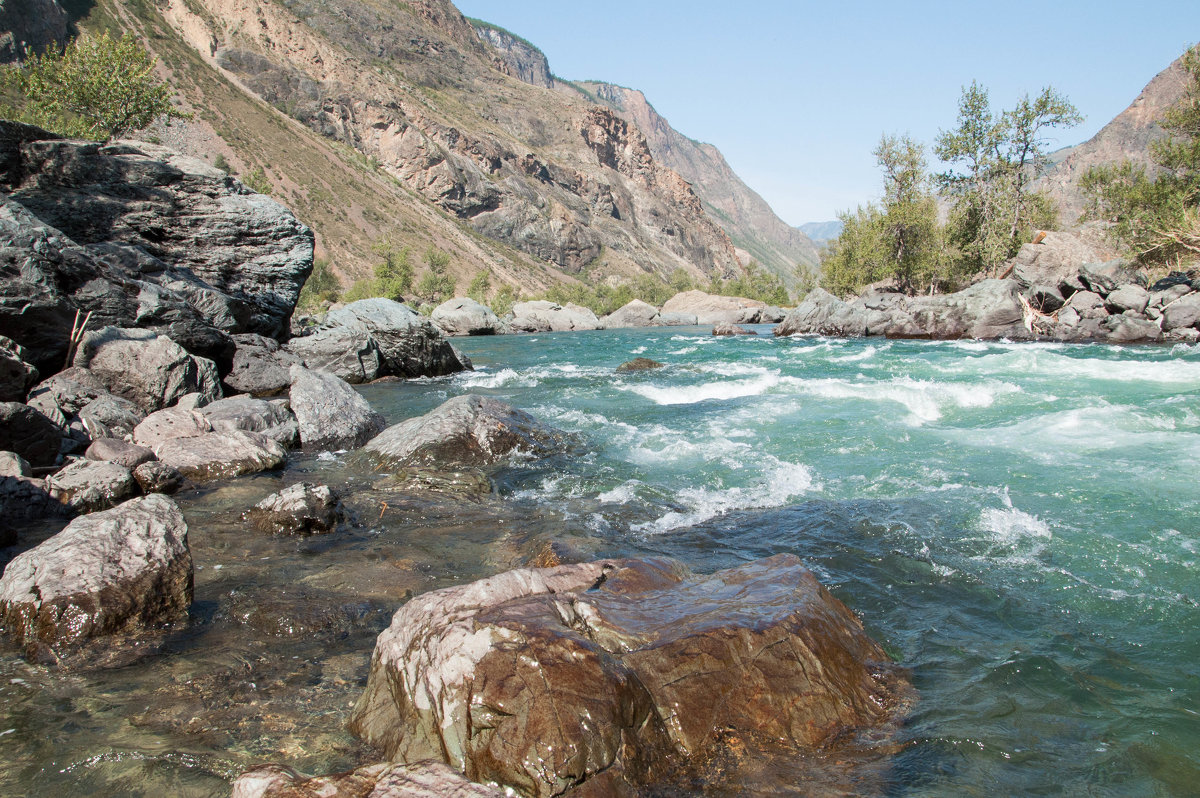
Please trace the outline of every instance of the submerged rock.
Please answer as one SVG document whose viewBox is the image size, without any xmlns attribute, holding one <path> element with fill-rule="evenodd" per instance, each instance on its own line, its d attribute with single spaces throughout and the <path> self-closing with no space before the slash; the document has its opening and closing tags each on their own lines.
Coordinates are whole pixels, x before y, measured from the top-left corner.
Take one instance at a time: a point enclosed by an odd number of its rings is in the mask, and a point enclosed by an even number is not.
<svg viewBox="0 0 1200 798">
<path fill-rule="evenodd" d="M 246 512 L 246 518 L 255 529 L 272 534 L 318 534 L 333 531 L 346 516 L 338 494 L 326 485 L 316 485 L 309 483 L 297 483 L 277 493 L 270 495 Z"/>
<path fill-rule="evenodd" d="M 725 323 L 720 323 L 713 326 L 712 333 L 713 336 L 735 336 L 744 335 L 757 336 L 757 332 L 735 324 Z"/>
<path fill-rule="evenodd" d="M 377 642 L 366 691 L 352 714 L 351 729 L 398 763 L 439 758 L 478 782 L 494 782 L 528 796 L 629 794 L 713 749 L 725 732 L 761 736 L 802 752 L 842 739 L 847 732 L 894 722 L 911 690 L 851 612 L 827 592 L 793 555 L 781 555 L 706 576 L 695 576 L 673 560 L 615 561 L 517 571 L 419 596 L 400 609 Z"/>
<path fill-rule="evenodd" d="M 623 363 L 617 367 L 616 371 L 619 373 L 655 370 L 663 367 L 664 364 L 648 358 L 640 357 Z"/>
<path fill-rule="evenodd" d="M 187 541 L 187 526 L 177 505 L 166 497 L 157 495 L 132 500 L 112 509 L 76 519 L 61 532 L 11 561 L 0 578 L 0 608 L 7 630 L 31 657 L 55 656 L 66 647 L 100 635 L 134 633 L 184 614 L 192 601 L 193 565 Z"/>
<path fill-rule="evenodd" d="M 562 450 L 566 442 L 566 434 L 539 421 L 527 413 L 490 397 L 475 395 L 464 395 L 449 400 L 426 415 L 410 419 L 390 427 L 368 442 L 363 449 L 394 464 L 467 465 L 477 466 L 494 464 L 513 453 L 537 456 L 546 456 Z"/>
<path fill-rule="evenodd" d="M 343 380 L 335 376 L 314 371 L 298 366 L 292 366 L 291 373 L 290 406 L 297 420 L 301 444 L 307 449 L 323 449 L 356 448 L 376 435 L 384 428 L 384 418 L 371 409 L 365 399 Z"/>
</svg>

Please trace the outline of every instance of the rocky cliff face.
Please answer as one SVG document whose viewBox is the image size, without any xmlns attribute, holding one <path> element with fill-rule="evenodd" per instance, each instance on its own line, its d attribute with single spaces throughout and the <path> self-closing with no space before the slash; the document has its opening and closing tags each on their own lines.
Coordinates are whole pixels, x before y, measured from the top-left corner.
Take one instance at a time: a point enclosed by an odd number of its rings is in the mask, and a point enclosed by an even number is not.
<svg viewBox="0 0 1200 798">
<path fill-rule="evenodd" d="M 1152 142 L 1167 135 L 1156 122 L 1168 108 L 1181 98 L 1186 80 L 1181 63 L 1178 59 L 1151 80 L 1129 107 L 1110 122 L 1088 141 L 1059 154 L 1061 158 L 1043 179 L 1043 185 L 1058 202 L 1064 223 L 1073 224 L 1078 220 L 1086 205 L 1086 199 L 1078 188 L 1079 179 L 1092 167 L 1129 160 L 1150 167 L 1149 147 Z"/>
<path fill-rule="evenodd" d="M 763 199 L 738 177 L 715 146 L 695 141 L 676 131 L 652 106 L 641 91 L 604 83 L 587 82 L 578 85 L 633 124 L 644 133 L 654 158 L 690 182 L 707 211 L 730 236 L 736 246 L 790 284 L 795 284 L 794 267 L 798 264 L 815 266 L 819 260 L 816 246 L 802 231 L 783 222 Z"/>
<path fill-rule="evenodd" d="M 550 70 L 548 60 L 542 51 L 527 41 L 503 29 L 480 20 L 471 20 L 479 38 L 493 50 L 498 56 L 492 61 L 498 70 L 526 83 L 545 88 L 554 88 L 555 80 Z"/>
<path fill-rule="evenodd" d="M 697 277 L 728 276 L 739 268 L 738 256 L 728 236 L 709 216 L 688 183 L 654 158 L 642 133 L 611 111 L 516 80 L 496 68 L 497 50 L 485 46 L 469 23 L 445 0 L 395 4 L 300 0 L 284 7 L 264 1 L 202 0 L 201 4 L 173 0 L 165 17 L 199 52 L 267 102 L 325 136 L 344 142 L 377 162 L 407 188 L 480 234 L 520 250 L 570 276 L 587 271 L 588 279 L 649 271 L 665 275 L 679 267 Z"/>
<path fill-rule="evenodd" d="M 65 42 L 68 34 L 68 16 L 55 0 L 0 0 L 0 63 L 9 63 L 20 59 L 30 52 L 43 52 L 48 45 L 58 45 Z"/>
</svg>

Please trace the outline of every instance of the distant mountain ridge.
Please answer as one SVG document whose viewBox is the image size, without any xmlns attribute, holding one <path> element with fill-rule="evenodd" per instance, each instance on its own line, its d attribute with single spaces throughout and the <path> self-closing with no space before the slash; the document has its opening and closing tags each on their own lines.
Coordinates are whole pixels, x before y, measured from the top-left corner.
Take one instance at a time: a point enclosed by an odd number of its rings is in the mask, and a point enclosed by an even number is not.
<svg viewBox="0 0 1200 798">
<path fill-rule="evenodd" d="M 833 220 L 824 222 L 811 222 L 800 225 L 799 229 L 803 232 L 815 243 L 819 244 L 836 238 L 840 235 L 844 225 L 840 220 Z"/>
</svg>

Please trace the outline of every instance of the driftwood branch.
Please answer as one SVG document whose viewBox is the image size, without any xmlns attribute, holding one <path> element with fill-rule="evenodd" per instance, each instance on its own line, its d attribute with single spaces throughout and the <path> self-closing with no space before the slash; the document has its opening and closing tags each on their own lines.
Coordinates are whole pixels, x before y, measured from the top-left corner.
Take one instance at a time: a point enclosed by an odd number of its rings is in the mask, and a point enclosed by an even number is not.
<svg viewBox="0 0 1200 798">
<path fill-rule="evenodd" d="M 64 369 L 71 366 L 78 347 L 82 340 L 84 333 L 92 315 L 90 310 L 80 324 L 80 310 L 77 309 L 73 323 L 64 365 Z"/>
</svg>

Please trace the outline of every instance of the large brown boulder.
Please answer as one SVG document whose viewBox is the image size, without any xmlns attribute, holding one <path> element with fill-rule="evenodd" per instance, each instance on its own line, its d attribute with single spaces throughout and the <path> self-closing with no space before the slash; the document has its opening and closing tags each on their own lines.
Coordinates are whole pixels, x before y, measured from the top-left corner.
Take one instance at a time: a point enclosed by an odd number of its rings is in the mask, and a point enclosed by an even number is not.
<svg viewBox="0 0 1200 798">
<path fill-rule="evenodd" d="M 0 614 L 8 631 L 30 656 L 53 655 L 74 644 L 101 635 L 136 632 L 184 614 L 192 601 L 193 569 L 184 517 L 174 502 L 160 494 L 132 500 L 112 509 L 78 518 L 58 534 L 10 561 L 0 579 Z"/>
<path fill-rule="evenodd" d="M 575 788 L 590 795 L 624 795 L 694 761 L 731 733 L 772 740 L 790 751 L 809 750 L 834 741 L 850 730 L 888 724 L 902 707 L 910 689 L 850 611 L 828 593 L 794 555 L 781 555 L 706 576 L 696 576 L 674 560 L 614 561 L 516 571 L 419 596 L 400 609 L 377 642 L 366 690 L 353 713 L 351 728 L 396 763 L 439 758 L 476 782 L 493 782 L 527 796 L 559 796 Z"/>
<path fill-rule="evenodd" d="M 365 766 L 347 773 L 307 778 L 288 767 L 277 765 L 260 765 L 244 773 L 233 782 L 231 798 L 503 798 L 504 792 L 496 788 L 470 782 L 459 773 L 440 762 L 426 761 L 407 765 L 379 764 Z"/>
</svg>

